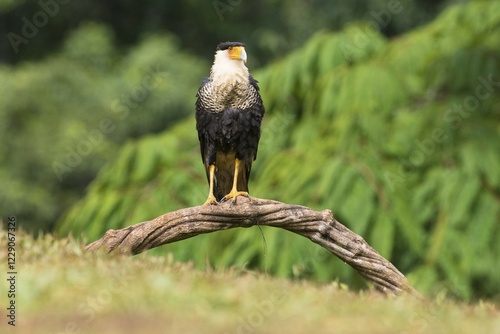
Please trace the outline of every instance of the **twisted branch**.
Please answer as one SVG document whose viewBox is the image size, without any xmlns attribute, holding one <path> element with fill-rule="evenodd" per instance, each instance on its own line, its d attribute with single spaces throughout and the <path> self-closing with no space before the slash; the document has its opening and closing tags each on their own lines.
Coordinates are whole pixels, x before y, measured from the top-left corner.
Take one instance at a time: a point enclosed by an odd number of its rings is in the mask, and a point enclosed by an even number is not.
<svg viewBox="0 0 500 334">
<path fill-rule="evenodd" d="M 337 221 L 330 210 L 316 211 L 304 206 L 284 204 L 276 201 L 254 198 L 239 197 L 236 205 L 232 205 L 229 201 L 216 206 L 200 206 L 183 209 L 168 213 L 149 221 L 142 222 L 119 230 L 108 230 L 104 237 L 88 245 L 86 250 L 94 250 L 104 246 L 109 252 L 118 251 L 137 254 L 159 246 L 203 234 L 239 227 L 247 228 L 258 224 L 275 227 L 282 228 L 305 237 L 320 245 L 354 268 L 377 289 L 385 293 L 400 294 L 404 292 L 417 295 L 418 293 L 411 285 L 403 274 L 396 269 L 393 265 L 379 254 L 359 236 Z"/>
</svg>

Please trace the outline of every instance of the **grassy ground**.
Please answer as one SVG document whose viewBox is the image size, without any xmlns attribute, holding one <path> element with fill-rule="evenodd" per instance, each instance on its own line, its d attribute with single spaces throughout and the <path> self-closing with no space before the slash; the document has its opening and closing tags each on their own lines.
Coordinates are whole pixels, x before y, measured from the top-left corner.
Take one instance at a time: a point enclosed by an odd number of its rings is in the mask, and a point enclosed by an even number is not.
<svg viewBox="0 0 500 334">
<path fill-rule="evenodd" d="M 48 234 L 37 239 L 19 232 L 16 238 L 16 327 L 7 325 L 6 308 L 9 302 L 6 280 L 2 279 L 0 295 L 0 333 L 215 333 L 500 333 L 500 312 L 498 307 L 489 303 L 469 305 L 449 300 L 416 300 L 409 297 L 385 297 L 372 291 L 357 293 L 348 291 L 337 284 L 321 285 L 310 282 L 279 279 L 236 268 L 221 272 L 195 270 L 188 264 L 176 263 L 170 258 L 153 257 L 147 254 L 131 257 L 84 252 L 83 244 L 70 239 L 56 239 Z M 7 233 L 0 230 L 0 261 L 3 273 L 7 277 Z"/>
</svg>

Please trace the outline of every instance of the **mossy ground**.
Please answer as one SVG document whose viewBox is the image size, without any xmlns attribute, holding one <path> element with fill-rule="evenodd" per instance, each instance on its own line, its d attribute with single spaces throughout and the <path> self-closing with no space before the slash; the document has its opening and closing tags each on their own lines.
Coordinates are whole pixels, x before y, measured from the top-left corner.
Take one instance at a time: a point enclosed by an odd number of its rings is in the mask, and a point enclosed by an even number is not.
<svg viewBox="0 0 500 334">
<path fill-rule="evenodd" d="M 8 326 L 5 308 L 8 304 L 6 285 L 2 284 L 2 333 L 193 333 L 474 333 L 500 333 L 500 312 L 497 305 L 487 302 L 468 304 L 443 298 L 420 300 L 408 297 L 386 297 L 374 291 L 354 292 L 335 282 L 329 284 L 281 279 L 235 267 L 222 271 L 215 271 L 208 266 L 205 270 L 198 270 L 188 263 L 178 263 L 171 257 L 155 257 L 147 253 L 132 257 L 107 254 L 103 252 L 88 253 L 84 249 L 84 242 L 47 235 L 36 237 L 19 231 L 16 237 L 16 267 L 17 271 L 16 302 L 16 327 Z M 4 246 L 0 252 L 1 263 L 7 264 L 7 252 Z M 7 245 L 7 232 L 0 231 L 1 245 Z"/>
</svg>

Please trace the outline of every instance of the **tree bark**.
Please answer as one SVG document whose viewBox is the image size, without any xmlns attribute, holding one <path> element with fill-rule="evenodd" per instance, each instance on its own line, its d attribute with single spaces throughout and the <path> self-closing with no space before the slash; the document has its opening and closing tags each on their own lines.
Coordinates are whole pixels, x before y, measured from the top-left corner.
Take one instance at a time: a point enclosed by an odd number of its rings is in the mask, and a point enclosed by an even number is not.
<svg viewBox="0 0 500 334">
<path fill-rule="evenodd" d="M 378 290 L 387 293 L 397 294 L 406 293 L 419 295 L 400 271 L 393 265 L 379 254 L 358 235 L 337 221 L 330 210 L 316 211 L 304 206 L 286 204 L 276 201 L 254 198 L 239 197 L 234 205 L 231 201 L 212 206 L 200 206 L 183 209 L 168 213 L 149 221 L 142 222 L 119 230 L 108 230 L 104 237 L 88 245 L 86 250 L 94 250 L 105 246 L 108 252 L 118 251 L 133 254 L 137 254 L 159 246 L 203 234 L 239 227 L 247 228 L 256 225 L 263 225 L 282 228 L 305 237 L 320 245 L 354 268 Z"/>
</svg>

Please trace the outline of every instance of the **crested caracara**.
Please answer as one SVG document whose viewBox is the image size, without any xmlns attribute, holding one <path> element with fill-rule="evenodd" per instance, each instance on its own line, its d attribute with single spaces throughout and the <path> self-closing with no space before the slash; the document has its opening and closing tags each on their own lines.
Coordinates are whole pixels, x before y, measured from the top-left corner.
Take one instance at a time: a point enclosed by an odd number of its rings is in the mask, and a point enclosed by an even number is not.
<svg viewBox="0 0 500 334">
<path fill-rule="evenodd" d="M 245 64 L 247 57 L 244 44 L 237 42 L 223 42 L 217 46 L 215 57 L 210 73 L 210 77 L 204 79 L 197 93 L 196 110 L 196 126 L 200 143 L 201 154 L 209 185 L 209 195 L 204 205 L 210 205 L 231 199 L 234 203 L 237 196 L 248 196 L 248 182 L 252 164 L 256 157 L 261 131 L 261 123 L 265 110 L 259 91 L 258 83 L 250 74 Z"/>
</svg>

